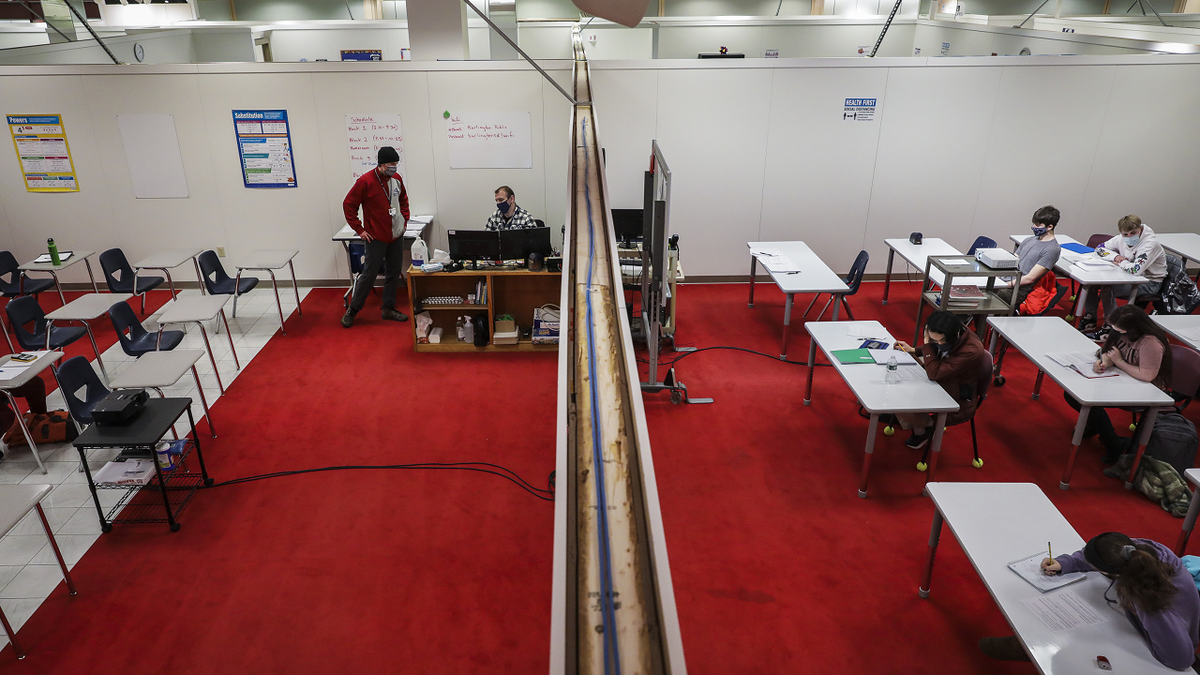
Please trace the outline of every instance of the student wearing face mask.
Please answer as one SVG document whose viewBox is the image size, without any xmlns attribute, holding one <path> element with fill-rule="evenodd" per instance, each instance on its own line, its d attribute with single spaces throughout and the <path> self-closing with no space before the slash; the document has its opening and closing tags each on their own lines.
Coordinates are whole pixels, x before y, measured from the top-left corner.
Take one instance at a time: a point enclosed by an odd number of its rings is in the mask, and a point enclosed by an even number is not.
<svg viewBox="0 0 1200 675">
<path fill-rule="evenodd" d="M 930 315 L 924 331 L 925 343 L 916 349 L 902 341 L 897 341 L 894 348 L 910 354 L 924 367 L 930 380 L 939 383 L 959 404 L 959 410 L 948 415 L 946 424 L 951 425 L 969 419 L 975 410 L 976 385 L 986 353 L 980 339 L 965 327 L 957 315 L 938 309 Z M 896 416 L 902 428 L 911 429 L 912 433 L 905 445 L 913 449 L 921 449 L 931 440 L 934 417 L 928 413 L 898 413 Z"/>
<path fill-rule="evenodd" d="M 1133 539 L 1119 532 L 1107 532 L 1092 538 L 1080 552 L 1043 559 L 1040 570 L 1047 575 L 1097 571 L 1113 582 L 1104 599 L 1115 608 L 1123 611 L 1127 619 L 1146 641 L 1153 657 L 1167 667 L 1180 671 L 1189 670 L 1196 662 L 1195 652 L 1200 644 L 1200 599 L 1194 579 L 1176 555 L 1160 543 L 1147 539 Z M 980 639 L 980 648 L 986 655 L 999 660 L 1024 661 L 1030 660 L 1016 636 Z"/>
<path fill-rule="evenodd" d="M 537 225 L 529 212 L 516 204 L 515 199 L 515 194 L 509 186 L 501 186 L 495 190 L 496 211 L 490 216 L 486 224 L 486 230 L 500 230 L 533 228 Z"/>
<path fill-rule="evenodd" d="M 1115 305 L 1115 297 L 1127 298 L 1135 289 L 1138 296 L 1158 296 L 1167 273 L 1166 254 L 1151 228 L 1135 215 L 1127 215 L 1118 222 L 1119 235 L 1113 237 L 1095 250 L 1099 257 L 1112 261 L 1130 274 L 1147 278 L 1149 282 L 1135 286 L 1127 284 L 1114 286 L 1101 286 L 1098 293 L 1090 293 L 1085 303 L 1085 314 L 1080 324 L 1080 330 L 1087 332 L 1095 330 L 1097 326 L 1097 307 L 1103 301 L 1105 316 L 1111 315 Z"/>
<path fill-rule="evenodd" d="M 1017 307 L 1021 306 L 1030 292 L 1045 273 L 1053 269 L 1061 253 L 1061 248 L 1054 235 L 1056 227 L 1060 219 L 1060 211 L 1055 207 L 1048 205 L 1037 210 L 1033 215 L 1031 229 L 1033 236 L 1027 238 L 1019 244 L 1016 253 L 1018 257 L 1018 268 L 1022 276 L 1017 281 L 1018 291 Z M 1011 281 L 1010 287 L 998 289 L 996 294 L 1006 303 L 1010 302 L 1012 298 Z"/>
<path fill-rule="evenodd" d="M 397 174 L 399 154 L 392 146 L 383 146 L 378 151 L 376 168 L 360 176 L 351 188 L 343 202 L 344 215 L 348 224 L 365 242 L 365 260 L 362 272 L 356 282 L 349 306 L 341 321 L 343 327 L 350 328 L 355 316 L 363 307 L 381 268 L 386 260 L 386 270 L 382 301 L 382 316 L 383 320 L 406 321 L 408 316 L 394 308 L 403 264 L 404 241 L 403 237 L 410 214 L 407 193 L 401 176 Z M 360 206 L 363 214 L 361 222 L 358 216 Z"/>
</svg>

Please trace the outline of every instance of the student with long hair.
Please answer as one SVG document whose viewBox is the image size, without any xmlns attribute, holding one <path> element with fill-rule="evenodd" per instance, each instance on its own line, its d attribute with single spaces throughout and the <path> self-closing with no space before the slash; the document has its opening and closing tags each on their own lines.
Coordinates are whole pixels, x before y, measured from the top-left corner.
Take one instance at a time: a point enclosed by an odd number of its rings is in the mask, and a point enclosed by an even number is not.
<svg viewBox="0 0 1200 675">
<path fill-rule="evenodd" d="M 1099 374 L 1113 368 L 1119 369 L 1139 380 L 1152 383 L 1165 391 L 1171 378 L 1172 366 L 1171 352 L 1166 334 L 1139 306 L 1128 304 L 1117 308 L 1108 316 L 1108 323 L 1111 329 L 1103 345 L 1099 348 L 1093 370 Z M 1128 447 L 1128 438 L 1117 435 L 1105 408 L 1093 407 L 1089 416 L 1084 435 L 1086 439 L 1097 434 L 1107 450 L 1103 460 L 1107 464 L 1115 463 Z M 1081 407 L 1078 401 L 1064 392 L 1064 398 L 1077 411 Z"/>
</svg>

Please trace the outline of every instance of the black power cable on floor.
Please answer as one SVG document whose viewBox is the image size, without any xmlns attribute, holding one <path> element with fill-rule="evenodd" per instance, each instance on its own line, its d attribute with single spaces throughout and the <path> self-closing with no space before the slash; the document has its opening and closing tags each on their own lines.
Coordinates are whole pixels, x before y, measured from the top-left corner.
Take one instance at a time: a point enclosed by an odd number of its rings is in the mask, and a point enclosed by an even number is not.
<svg viewBox="0 0 1200 675">
<path fill-rule="evenodd" d="M 793 365 L 807 365 L 807 361 L 782 360 L 774 355 L 745 348 L 730 346 L 714 346 L 712 347 L 699 348 L 693 351 L 683 353 L 669 361 L 660 361 L 658 365 L 670 367 L 690 355 L 712 350 L 728 350 L 744 352 L 765 357 L 777 361 Z M 813 365 L 823 367 L 833 365 L 828 363 L 816 363 Z M 640 358 L 637 359 L 639 363 L 648 364 L 648 360 Z"/>
<path fill-rule="evenodd" d="M 239 484 L 280 477 L 311 473 L 346 470 L 395 470 L 399 469 L 416 470 L 424 469 L 433 470 L 460 470 L 492 474 L 509 480 L 539 499 L 550 501 L 554 501 L 554 472 L 551 472 L 549 480 L 550 489 L 536 488 L 511 470 L 501 466 L 485 462 L 470 462 L 448 463 L 427 462 L 423 463 L 384 465 L 349 465 L 276 472 L 233 479 L 208 486 L 212 488 Z"/>
</svg>

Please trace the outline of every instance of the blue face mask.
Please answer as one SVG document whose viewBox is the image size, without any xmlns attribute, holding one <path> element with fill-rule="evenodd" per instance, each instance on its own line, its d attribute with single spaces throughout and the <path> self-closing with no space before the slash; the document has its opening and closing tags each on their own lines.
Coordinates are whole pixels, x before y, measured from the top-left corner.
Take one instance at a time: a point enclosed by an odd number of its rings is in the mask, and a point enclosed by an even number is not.
<svg viewBox="0 0 1200 675">
<path fill-rule="evenodd" d="M 1035 237 L 1042 237 L 1048 232 L 1048 228 L 1040 226 L 1032 226 L 1031 229 Z"/>
<path fill-rule="evenodd" d="M 1135 236 L 1124 237 L 1123 240 L 1128 247 L 1133 248 L 1137 246 L 1141 239 L 1141 235 L 1133 235 Z"/>
</svg>

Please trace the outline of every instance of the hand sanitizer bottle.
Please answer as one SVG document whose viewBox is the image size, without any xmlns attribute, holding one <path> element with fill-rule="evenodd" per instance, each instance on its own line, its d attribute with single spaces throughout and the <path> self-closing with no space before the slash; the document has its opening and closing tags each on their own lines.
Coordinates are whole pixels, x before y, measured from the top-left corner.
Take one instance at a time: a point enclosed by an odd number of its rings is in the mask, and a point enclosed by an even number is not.
<svg viewBox="0 0 1200 675">
<path fill-rule="evenodd" d="M 474 325 L 471 316 L 465 317 L 464 330 L 464 341 L 470 343 L 474 343 Z"/>
<path fill-rule="evenodd" d="M 456 332 L 457 338 L 460 342 L 464 340 L 464 318 L 461 316 L 457 318 L 456 325 Z"/>
<path fill-rule="evenodd" d="M 885 382 L 887 384 L 894 384 L 899 382 L 898 364 L 896 356 L 893 353 L 890 357 L 886 365 Z"/>
</svg>

